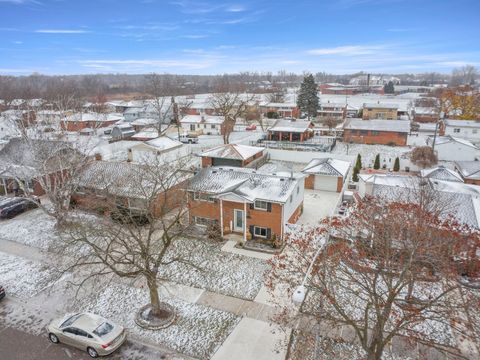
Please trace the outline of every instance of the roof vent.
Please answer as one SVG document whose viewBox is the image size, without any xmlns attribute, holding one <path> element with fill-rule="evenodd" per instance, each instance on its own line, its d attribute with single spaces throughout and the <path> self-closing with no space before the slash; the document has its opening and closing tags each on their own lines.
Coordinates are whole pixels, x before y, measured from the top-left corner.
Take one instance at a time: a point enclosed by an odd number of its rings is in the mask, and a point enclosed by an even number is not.
<svg viewBox="0 0 480 360">
<path fill-rule="evenodd" d="M 280 181 L 285 181 L 285 179 L 284 178 L 280 178 Z"/>
<path fill-rule="evenodd" d="M 212 174 L 216 174 L 217 172 L 217 170 L 213 170 L 212 173 Z"/>
</svg>

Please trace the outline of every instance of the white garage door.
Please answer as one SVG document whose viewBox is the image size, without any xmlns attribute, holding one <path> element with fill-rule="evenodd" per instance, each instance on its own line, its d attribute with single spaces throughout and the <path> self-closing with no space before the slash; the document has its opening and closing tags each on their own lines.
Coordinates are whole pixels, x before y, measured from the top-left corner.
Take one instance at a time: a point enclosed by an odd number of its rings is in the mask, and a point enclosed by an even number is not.
<svg viewBox="0 0 480 360">
<path fill-rule="evenodd" d="M 337 190 L 337 177 L 333 176 L 315 175 L 314 188 L 314 189 L 319 190 L 332 191 L 336 192 Z"/>
</svg>

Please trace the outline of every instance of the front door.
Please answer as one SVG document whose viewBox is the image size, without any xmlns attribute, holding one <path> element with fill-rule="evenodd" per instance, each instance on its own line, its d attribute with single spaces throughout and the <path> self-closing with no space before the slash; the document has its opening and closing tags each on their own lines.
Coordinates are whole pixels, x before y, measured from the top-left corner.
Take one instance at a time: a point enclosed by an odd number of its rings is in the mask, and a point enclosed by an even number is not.
<svg viewBox="0 0 480 360">
<path fill-rule="evenodd" d="M 243 232 L 244 228 L 244 211 L 242 210 L 235 209 L 234 212 L 234 231 Z"/>
</svg>

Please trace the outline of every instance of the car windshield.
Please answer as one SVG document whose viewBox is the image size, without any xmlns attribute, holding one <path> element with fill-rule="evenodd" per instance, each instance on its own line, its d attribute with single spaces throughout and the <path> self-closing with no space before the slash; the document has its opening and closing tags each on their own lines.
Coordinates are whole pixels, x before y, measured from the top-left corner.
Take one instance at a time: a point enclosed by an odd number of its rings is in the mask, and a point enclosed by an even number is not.
<svg viewBox="0 0 480 360">
<path fill-rule="evenodd" d="M 61 329 L 62 328 L 69 326 L 79 318 L 83 314 L 79 313 L 71 316 L 60 325 Z"/>
<path fill-rule="evenodd" d="M 93 331 L 94 334 L 100 337 L 101 337 L 109 333 L 110 333 L 114 326 L 106 322 L 104 322 Z"/>
</svg>

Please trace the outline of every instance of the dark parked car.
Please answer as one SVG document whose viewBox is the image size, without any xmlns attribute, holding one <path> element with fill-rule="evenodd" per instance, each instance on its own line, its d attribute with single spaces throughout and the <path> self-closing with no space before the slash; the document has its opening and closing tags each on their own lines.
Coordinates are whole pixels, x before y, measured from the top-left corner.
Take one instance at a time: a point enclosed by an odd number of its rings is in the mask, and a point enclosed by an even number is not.
<svg viewBox="0 0 480 360">
<path fill-rule="evenodd" d="M 0 197 L 0 219 L 9 219 L 14 217 L 19 214 L 34 208 L 38 208 L 38 205 L 35 201 L 20 197 Z"/>
<path fill-rule="evenodd" d="M 6 294 L 4 289 L 0 284 L 0 300 L 4 298 Z"/>
</svg>

